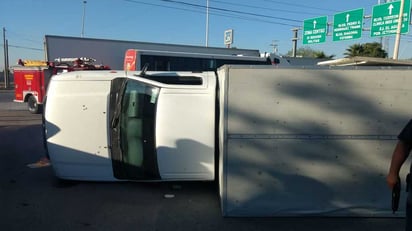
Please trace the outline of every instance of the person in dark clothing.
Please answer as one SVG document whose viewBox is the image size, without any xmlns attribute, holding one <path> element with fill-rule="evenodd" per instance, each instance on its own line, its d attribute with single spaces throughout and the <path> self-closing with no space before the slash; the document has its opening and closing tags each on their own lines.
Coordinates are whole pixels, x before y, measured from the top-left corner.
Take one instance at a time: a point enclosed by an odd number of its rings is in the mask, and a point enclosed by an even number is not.
<svg viewBox="0 0 412 231">
<path fill-rule="evenodd" d="M 398 182 L 399 178 L 399 173 L 402 166 L 408 157 L 410 153 L 412 146 L 412 120 L 410 120 L 398 136 L 398 141 L 393 152 L 390 166 L 388 175 L 387 176 L 386 181 L 390 189 L 393 189 Z M 412 190 L 407 189 L 408 193 L 406 207 L 406 230 L 412 230 Z M 409 188 L 410 182 L 407 182 L 407 186 Z M 409 177 L 407 177 L 407 181 L 409 181 Z"/>
</svg>

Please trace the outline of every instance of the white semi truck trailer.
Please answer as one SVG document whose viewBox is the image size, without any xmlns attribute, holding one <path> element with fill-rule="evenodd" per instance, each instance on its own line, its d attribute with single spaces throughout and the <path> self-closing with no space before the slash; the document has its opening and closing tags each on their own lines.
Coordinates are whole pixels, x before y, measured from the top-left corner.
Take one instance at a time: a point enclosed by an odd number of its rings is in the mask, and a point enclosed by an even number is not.
<svg viewBox="0 0 412 231">
<path fill-rule="evenodd" d="M 192 73 L 188 72 L 137 72 L 111 71 L 92 72 L 85 71 L 62 74 L 50 81 L 45 112 L 45 137 L 48 154 L 57 177 L 72 180 L 116 181 L 128 180 L 147 181 L 218 180 L 222 212 L 223 216 L 285 216 L 308 215 L 343 216 L 392 216 L 390 191 L 386 185 L 385 179 L 397 135 L 412 116 L 411 102 L 412 98 L 412 71 L 406 68 L 371 68 L 299 69 L 256 66 L 232 66 L 228 65 L 215 72 Z M 401 195 L 400 212 L 396 216 L 404 216 L 405 192 Z M 400 176 L 406 176 L 408 168 L 404 166 Z"/>
</svg>

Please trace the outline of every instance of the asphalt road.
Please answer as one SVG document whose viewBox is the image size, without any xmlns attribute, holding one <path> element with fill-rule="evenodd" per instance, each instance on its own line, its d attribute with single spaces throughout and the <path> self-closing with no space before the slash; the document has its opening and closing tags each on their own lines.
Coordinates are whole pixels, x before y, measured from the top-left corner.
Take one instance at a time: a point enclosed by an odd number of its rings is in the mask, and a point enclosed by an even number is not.
<svg viewBox="0 0 412 231">
<path fill-rule="evenodd" d="M 8 231 L 17 230 L 135 230 L 151 230 L 155 231 L 168 230 L 266 230 L 295 231 L 303 230 L 312 231 L 339 231 L 343 230 L 360 231 L 372 230 L 377 231 L 396 231 L 404 230 L 404 221 L 400 218 L 356 218 L 304 217 L 244 218 L 223 218 L 221 215 L 217 188 L 213 182 L 180 182 L 158 183 L 139 183 L 133 182 L 111 183 L 85 182 L 61 182 L 54 177 L 52 167 L 30 168 L 26 165 L 35 162 L 44 156 L 43 141 L 41 135 L 41 116 L 31 114 L 26 110 L 26 105 L 12 102 L 13 91 L 0 91 L 0 230 Z"/>
</svg>

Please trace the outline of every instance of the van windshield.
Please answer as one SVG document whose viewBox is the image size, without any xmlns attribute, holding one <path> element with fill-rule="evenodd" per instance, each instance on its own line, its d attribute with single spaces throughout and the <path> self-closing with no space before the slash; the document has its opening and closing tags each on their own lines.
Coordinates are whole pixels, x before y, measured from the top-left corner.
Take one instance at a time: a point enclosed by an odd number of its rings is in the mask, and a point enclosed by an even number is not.
<svg viewBox="0 0 412 231">
<path fill-rule="evenodd" d="M 155 148 L 155 122 L 157 98 L 160 89 L 134 80 L 128 79 L 119 90 L 121 91 L 117 98 L 117 105 L 114 113 L 116 123 L 112 125 L 112 142 L 114 138 L 112 156 L 114 175 L 120 179 L 152 179 L 158 177 L 158 172 Z"/>
</svg>

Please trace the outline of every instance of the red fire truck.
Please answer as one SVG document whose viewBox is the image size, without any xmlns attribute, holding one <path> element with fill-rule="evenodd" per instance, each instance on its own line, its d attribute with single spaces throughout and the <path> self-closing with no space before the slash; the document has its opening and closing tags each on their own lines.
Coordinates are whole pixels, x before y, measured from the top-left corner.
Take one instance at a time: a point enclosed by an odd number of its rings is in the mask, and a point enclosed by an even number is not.
<svg viewBox="0 0 412 231">
<path fill-rule="evenodd" d="M 14 76 L 15 90 L 15 102 L 27 102 L 28 110 L 32 113 L 37 113 L 41 112 L 43 100 L 45 96 L 47 87 L 51 76 L 64 72 L 83 70 L 110 70 L 108 66 L 92 64 L 97 60 L 90 58 L 86 58 L 83 57 L 79 58 L 57 58 L 54 62 L 50 62 L 34 60 L 19 60 L 17 66 L 12 67 Z"/>
</svg>

